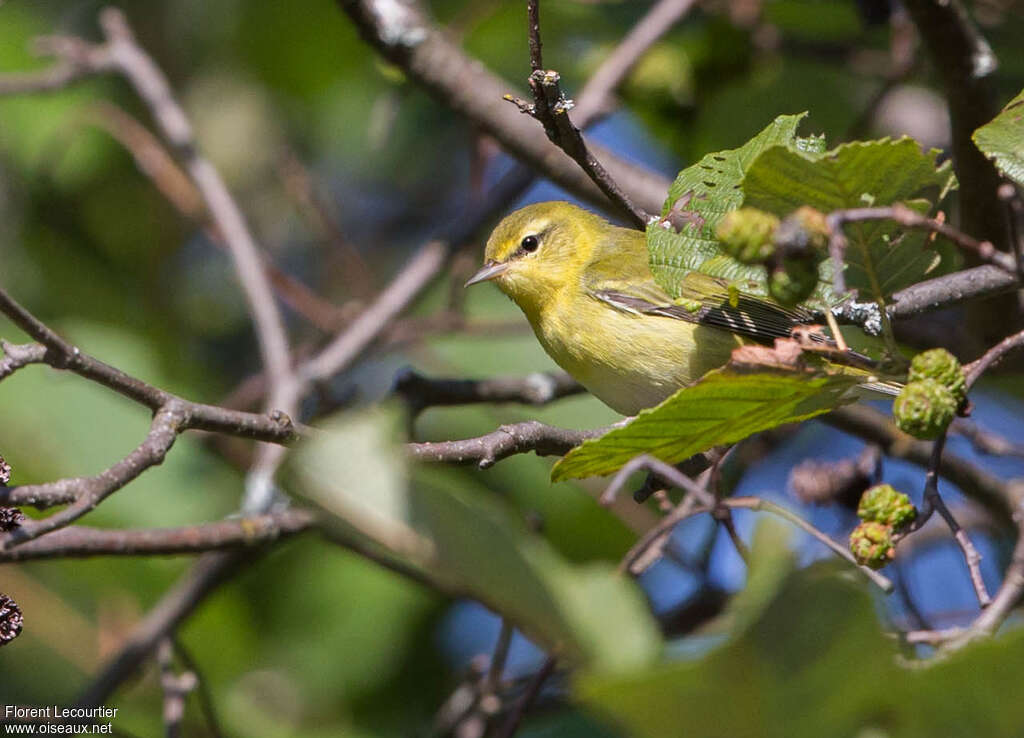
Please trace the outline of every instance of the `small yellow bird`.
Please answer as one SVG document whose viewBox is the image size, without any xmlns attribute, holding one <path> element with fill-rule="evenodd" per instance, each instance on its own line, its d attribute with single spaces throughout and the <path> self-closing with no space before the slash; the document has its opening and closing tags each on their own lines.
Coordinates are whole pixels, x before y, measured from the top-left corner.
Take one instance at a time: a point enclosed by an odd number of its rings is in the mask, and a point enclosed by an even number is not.
<svg viewBox="0 0 1024 738">
<path fill-rule="evenodd" d="M 645 233 L 612 225 L 602 218 L 567 202 L 548 202 L 526 206 L 501 220 L 486 244 L 485 265 L 467 281 L 466 286 L 491 280 L 523 310 L 546 353 L 590 392 L 619 413 L 631 415 L 656 404 L 729 360 L 732 350 L 751 341 L 770 343 L 775 337 L 790 337 L 793 327 L 814 322 L 814 316 L 804 309 L 783 307 L 766 298 L 737 293 L 728 281 L 693 271 L 680 284 L 681 298 L 674 299 L 657 284 L 650 270 Z"/>
</svg>

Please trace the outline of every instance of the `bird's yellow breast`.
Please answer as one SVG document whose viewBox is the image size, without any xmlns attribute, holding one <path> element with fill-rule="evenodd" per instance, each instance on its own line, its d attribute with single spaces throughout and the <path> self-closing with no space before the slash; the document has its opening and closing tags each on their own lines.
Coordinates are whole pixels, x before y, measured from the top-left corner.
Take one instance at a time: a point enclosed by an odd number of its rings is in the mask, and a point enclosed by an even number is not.
<svg viewBox="0 0 1024 738">
<path fill-rule="evenodd" d="M 727 362 L 732 350 L 742 343 L 742 339 L 724 331 L 671 318 L 647 315 L 639 316 L 618 310 L 594 298 L 587 297 L 582 299 L 551 299 L 537 312 L 527 311 L 527 316 L 539 341 L 555 362 L 574 377 L 594 395 L 615 410 L 626 415 L 635 415 L 639 410 L 656 405 L 680 388 L 698 379 L 706 372 Z"/>
</svg>

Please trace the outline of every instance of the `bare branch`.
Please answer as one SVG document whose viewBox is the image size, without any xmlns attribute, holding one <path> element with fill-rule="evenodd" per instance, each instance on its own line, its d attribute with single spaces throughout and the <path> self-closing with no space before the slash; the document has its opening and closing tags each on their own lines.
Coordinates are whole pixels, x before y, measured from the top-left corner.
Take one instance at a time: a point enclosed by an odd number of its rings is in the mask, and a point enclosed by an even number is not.
<svg viewBox="0 0 1024 738">
<path fill-rule="evenodd" d="M 73 502 L 65 509 L 44 519 L 25 523 L 0 537 L 0 551 L 5 551 L 14 546 L 70 524 L 94 508 L 108 496 L 136 478 L 150 467 L 160 464 L 174 443 L 185 421 L 185 408 L 173 402 L 155 413 L 147 438 L 128 455 L 108 469 L 93 477 L 66 479 L 42 485 L 33 485 L 13 489 L 13 495 L 51 504 L 53 499 L 65 499 L 68 494 L 72 495 Z"/>
<path fill-rule="evenodd" d="M 212 592 L 246 566 L 256 561 L 265 549 L 218 552 L 204 554 L 186 576 L 173 587 L 133 630 L 122 647 L 104 667 L 76 703 L 76 707 L 94 707 L 106 703 L 118 685 L 135 673 L 139 667 L 154 651 L 161 640 L 176 629 Z"/>
<path fill-rule="evenodd" d="M 1002 436 L 965 419 L 956 418 L 950 427 L 950 432 L 961 436 L 969 440 L 974 448 L 980 453 L 995 456 L 1010 456 L 1024 459 L 1024 444 L 1015 443 Z"/>
<path fill-rule="evenodd" d="M 54 531 L 41 538 L 23 543 L 12 549 L 0 552 L 0 562 L 8 562 L 60 558 L 82 558 L 98 556 L 163 556 L 204 553 L 210 551 L 254 547 L 280 540 L 309 530 L 317 524 L 314 514 L 307 510 L 291 509 L 284 511 L 177 528 L 126 530 L 99 529 L 82 526 L 73 526 Z"/>
<path fill-rule="evenodd" d="M 0 362 L 0 380 L 4 379 L 20 369 L 30 364 L 45 363 L 47 350 L 45 346 L 35 343 L 16 345 L 0 339 L 0 347 L 4 355 Z"/>
<path fill-rule="evenodd" d="M 461 405 L 484 403 L 519 403 L 533 405 L 543 405 L 564 397 L 584 393 L 585 389 L 565 372 L 534 373 L 524 377 L 503 377 L 481 380 L 446 379 L 428 378 L 408 367 L 399 373 L 395 380 L 394 390 L 407 404 L 414 415 L 429 407 Z"/>
<path fill-rule="evenodd" d="M 637 206 L 615 181 L 590 151 L 579 130 L 570 120 L 568 113 L 575 104 L 566 98 L 560 87 L 558 72 L 544 69 L 542 61 L 539 14 L 539 0 L 527 0 L 531 71 L 528 81 L 533 93 L 534 104 L 528 105 L 511 95 L 505 94 L 505 99 L 515 103 L 521 112 L 527 113 L 542 123 L 548 139 L 567 153 L 587 174 L 607 198 L 627 212 L 635 226 L 644 228 L 650 218 L 649 214 Z"/>
<path fill-rule="evenodd" d="M 960 230 L 938 220 L 923 215 L 901 204 L 895 204 L 891 206 L 844 209 L 831 212 L 826 219 L 830 235 L 830 255 L 839 262 L 834 265 L 834 285 L 837 292 L 845 293 L 845 284 L 843 280 L 842 258 L 846 248 L 846 240 L 842 227 L 848 223 L 882 220 L 891 220 L 907 228 L 923 230 L 942 235 L 964 250 L 975 255 L 981 261 L 998 267 L 1016 277 L 1017 273 L 1015 257 L 999 251 L 988 241 L 979 241 Z"/>
<path fill-rule="evenodd" d="M 158 127 L 174 149 L 202 195 L 208 209 L 226 243 L 252 314 L 264 364 L 271 380 L 270 406 L 278 405 L 275 399 L 276 386 L 285 381 L 290 372 L 288 343 L 283 322 L 263 267 L 260 252 L 242 214 L 216 169 L 199 152 L 191 126 L 182 108 L 174 97 L 166 78 L 148 54 L 138 45 L 123 13 L 115 8 L 105 8 L 100 15 L 100 23 L 106 38 L 106 52 L 112 67 L 126 78 L 149 108 Z"/>
<path fill-rule="evenodd" d="M 991 348 L 980 358 L 965 367 L 967 378 L 967 384 L 968 388 L 972 387 L 985 372 L 997 364 L 1008 353 L 1024 346 L 1024 330 L 1006 338 Z"/>
<path fill-rule="evenodd" d="M 943 432 L 941 436 L 933 442 L 929 463 L 927 469 L 922 508 L 907 532 L 898 537 L 894 537 L 894 542 L 920 529 L 936 510 L 946 523 L 963 553 L 970 577 L 980 606 L 984 608 L 990 604 L 991 600 L 986 588 L 980 569 L 981 556 L 942 498 L 938 488 L 939 471 L 947 434 Z"/>
<path fill-rule="evenodd" d="M 14 352 L 37 357 L 42 350 L 42 361 L 56 369 L 66 370 L 107 387 L 155 412 L 172 404 L 180 407 L 185 416 L 180 430 L 193 429 L 219 432 L 274 443 L 288 443 L 297 439 L 296 429 L 287 415 L 276 411 L 265 414 L 254 414 L 188 401 L 133 377 L 83 352 L 58 335 L 9 296 L 4 290 L 0 288 L 0 313 L 7 315 L 17 326 L 42 344 L 41 348 L 19 347 Z"/>
<path fill-rule="evenodd" d="M 894 586 L 890 580 L 872 569 L 858 564 L 847 547 L 840 544 L 799 516 L 769 501 L 758 498 L 737 497 L 721 501 L 726 507 L 739 508 L 768 512 L 784 519 L 805 531 L 821 542 L 839 556 L 855 566 L 865 576 L 887 593 L 892 593 Z"/>
<path fill-rule="evenodd" d="M 890 318 L 895 320 L 950 307 L 966 301 L 984 298 L 1006 293 L 1018 289 L 1020 285 L 1015 275 L 1011 274 L 1000 268 L 989 265 L 983 265 L 917 283 L 893 294 L 887 309 Z"/>
<path fill-rule="evenodd" d="M 518 729 L 523 718 L 535 702 L 548 678 L 554 673 L 558 661 L 556 655 L 549 655 L 544 662 L 540 669 L 531 680 L 525 692 L 513 708 L 496 734 L 497 738 L 512 738 Z"/>
<path fill-rule="evenodd" d="M 448 252 L 447 244 L 439 241 L 431 241 L 421 248 L 391 282 L 351 325 L 317 355 L 298 368 L 297 373 L 304 383 L 315 383 L 329 378 L 345 368 L 365 350 L 392 320 L 410 304 L 441 270 Z"/>
<path fill-rule="evenodd" d="M 457 464 L 475 464 L 482 470 L 509 456 L 533 451 L 540 455 L 563 455 L 589 438 L 595 438 L 607 432 L 608 428 L 588 430 L 575 430 L 558 428 L 535 421 L 528 421 L 520 423 L 500 426 L 497 430 L 480 437 L 462 440 L 405 444 L 407 454 L 416 461 Z"/>
<path fill-rule="evenodd" d="M 872 569 L 858 564 L 848 549 L 835 541 L 803 518 L 769 501 L 754 497 L 736 497 L 703 503 L 700 496 L 694 494 L 686 496 L 693 500 L 688 504 L 686 498 L 641 538 L 620 562 L 619 571 L 633 571 L 632 567 L 645 558 L 646 550 L 655 545 L 672 531 L 681 521 L 698 514 L 713 513 L 717 506 L 733 509 L 745 509 L 769 513 L 783 518 L 811 535 L 839 556 L 853 565 L 869 579 L 887 593 L 892 592 L 894 588 L 890 580 Z M 662 477 L 667 470 L 658 469 L 658 474 Z M 691 479 L 687 491 L 696 486 Z M 673 483 L 676 477 L 667 480 Z"/>
<path fill-rule="evenodd" d="M 219 247 L 226 248 L 226 244 L 216 222 L 211 220 L 199 190 L 183 171 L 158 138 L 137 120 L 120 108 L 109 103 L 101 102 L 87 108 L 83 116 L 85 120 L 101 128 L 129 151 L 141 173 L 146 176 L 179 213 L 200 225 L 209 239 Z M 277 267 L 262 250 L 259 255 L 268 280 L 283 303 L 325 332 L 331 333 L 346 322 L 344 310 L 321 298 L 300 281 Z M 364 277 L 359 280 L 363 285 L 370 285 L 372 281 Z"/>
<path fill-rule="evenodd" d="M 496 139 L 509 152 L 538 170 L 561 186 L 600 206 L 607 205 L 607 200 L 578 166 L 548 140 L 541 130 L 515 113 L 501 98 L 515 86 L 489 72 L 476 60 L 468 56 L 435 24 L 428 19 L 417 2 L 394 3 L 383 0 L 338 0 L 340 7 L 351 19 L 364 39 L 440 102 L 463 116 Z M 641 209 L 652 212 L 660 210 L 670 183 L 662 176 L 623 161 L 605 149 L 594 145 L 591 152 L 603 163 L 610 175 Z"/>
</svg>

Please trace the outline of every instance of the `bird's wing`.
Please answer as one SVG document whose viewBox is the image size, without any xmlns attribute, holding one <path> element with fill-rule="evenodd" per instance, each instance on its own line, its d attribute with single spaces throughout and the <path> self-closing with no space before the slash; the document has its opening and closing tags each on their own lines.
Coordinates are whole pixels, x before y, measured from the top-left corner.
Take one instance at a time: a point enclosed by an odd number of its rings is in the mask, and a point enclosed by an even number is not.
<svg viewBox="0 0 1024 738">
<path fill-rule="evenodd" d="M 663 316 L 718 328 L 761 342 L 770 343 L 776 338 L 790 337 L 794 328 L 815 322 L 813 314 L 801 308 L 788 308 L 774 302 L 768 298 L 742 291 L 743 284 L 692 271 L 680 284 L 680 297 L 674 299 L 651 278 L 640 280 L 625 280 L 605 277 L 600 275 L 590 279 L 585 288 L 591 296 L 619 310 L 636 314 Z"/>
</svg>

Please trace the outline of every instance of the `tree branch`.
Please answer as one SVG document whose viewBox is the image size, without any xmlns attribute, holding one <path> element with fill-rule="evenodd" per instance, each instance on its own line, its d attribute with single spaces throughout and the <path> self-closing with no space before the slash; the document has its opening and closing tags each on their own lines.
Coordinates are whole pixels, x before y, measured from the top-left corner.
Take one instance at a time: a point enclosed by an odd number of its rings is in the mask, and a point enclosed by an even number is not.
<svg viewBox="0 0 1024 738">
<path fill-rule="evenodd" d="M 848 223 L 882 220 L 890 220 L 907 228 L 923 230 L 942 235 L 981 261 L 998 267 L 1015 277 L 1017 273 L 1016 259 L 1008 253 L 997 251 L 990 241 L 979 241 L 966 233 L 949 225 L 914 211 L 901 203 L 886 207 L 870 207 L 839 210 L 829 213 L 826 219 L 830 235 L 829 249 L 834 261 L 833 280 L 836 291 L 841 294 L 846 292 L 843 276 L 843 257 L 846 247 L 846 238 L 841 227 Z"/>
<path fill-rule="evenodd" d="M 496 430 L 478 438 L 440 442 L 408 443 L 405 448 L 411 459 L 424 462 L 459 464 L 475 464 L 481 469 L 488 468 L 498 461 L 512 455 L 534 451 L 540 456 L 563 455 L 589 438 L 595 438 L 606 432 L 610 428 L 601 428 L 590 430 L 576 430 L 557 428 L 534 420 L 501 426 Z"/>
<path fill-rule="evenodd" d="M 175 442 L 185 420 L 185 410 L 180 404 L 172 402 L 155 413 L 148 436 L 137 448 L 108 469 L 93 477 L 65 479 L 42 485 L 31 485 L 13 490 L 15 496 L 54 504 L 53 499 L 66 499 L 70 494 L 73 501 L 68 507 L 57 513 L 37 521 L 27 522 L 0 537 L 0 551 L 5 551 L 14 546 L 70 524 L 93 509 L 108 496 L 136 478 L 150 467 L 160 464 Z"/>
<path fill-rule="evenodd" d="M 312 512 L 302 509 L 290 509 L 279 512 L 175 528 L 131 530 L 118 530 L 73 526 L 54 531 L 41 538 L 23 543 L 12 549 L 0 552 L 0 562 L 13 562 L 31 560 L 61 558 L 82 558 L 98 556 L 163 556 L 201 553 L 240 548 L 249 548 L 277 541 L 313 529 L 316 524 L 316 517 Z"/>
<path fill-rule="evenodd" d="M 590 180 L 567 155 L 549 142 L 541 130 L 514 112 L 502 99 L 514 86 L 492 74 L 477 61 L 464 53 L 438 26 L 427 19 L 419 5 L 414 2 L 395 3 L 383 0 L 338 0 L 340 8 L 349 16 L 365 40 L 439 101 L 495 138 L 510 153 L 538 170 L 564 188 L 600 206 L 606 206 L 608 201 Z M 659 175 L 625 162 L 601 147 L 593 146 L 593 154 L 602 161 L 609 174 L 641 209 L 652 212 L 661 210 L 670 182 Z"/>
<path fill-rule="evenodd" d="M 568 113 L 574 106 L 573 102 L 566 98 L 560 87 L 560 76 L 555 70 L 544 70 L 542 62 L 539 14 L 539 0 L 527 0 L 531 72 L 528 81 L 533 94 L 534 104 L 528 104 L 509 94 L 503 95 L 505 99 L 517 105 L 521 112 L 531 115 L 541 123 L 549 140 L 568 154 L 587 174 L 607 198 L 626 212 L 637 227 L 644 228 L 650 218 L 649 214 L 632 202 L 631 198 L 618 185 L 588 148 L 579 129 L 570 120 Z"/>
<path fill-rule="evenodd" d="M 939 471 L 947 434 L 943 434 L 933 442 L 931 454 L 927 469 L 922 508 L 908 531 L 904 534 L 894 538 L 894 542 L 918 530 L 927 523 L 933 512 L 937 511 L 946 523 L 962 551 L 980 607 L 985 608 L 990 604 L 991 600 L 986 588 L 980 569 L 981 556 L 963 529 L 946 505 L 938 489 Z"/>
<path fill-rule="evenodd" d="M 255 562 L 266 548 L 205 553 L 186 576 L 173 587 L 134 629 L 120 649 L 106 665 L 76 702 L 76 707 L 93 707 L 106 703 L 118 685 L 131 676 L 154 651 L 161 640 L 176 629 L 203 601 L 223 583 L 247 566 Z"/>
<path fill-rule="evenodd" d="M 4 290 L 0 288 L 0 311 L 31 337 L 37 340 L 41 346 L 21 345 L 14 353 L 36 357 L 42 354 L 41 361 L 56 369 L 69 371 L 102 385 L 156 412 L 169 404 L 179 405 L 185 417 L 179 430 L 193 429 L 212 431 L 275 443 L 289 443 L 297 439 L 297 430 L 288 416 L 279 412 L 257 414 L 232 410 L 188 401 L 133 377 L 83 352 L 57 334 L 9 296 Z M 40 363 L 33 360 L 24 363 Z"/>
<path fill-rule="evenodd" d="M 0 361 L 0 380 L 5 379 L 16 371 L 31 364 L 45 363 L 47 351 L 45 346 L 35 343 L 16 345 L 0 338 L 0 348 L 3 352 L 3 357 Z"/>
<path fill-rule="evenodd" d="M 275 406 L 275 387 L 285 381 L 290 372 L 289 348 L 283 322 L 263 266 L 260 252 L 240 210 L 216 169 L 199 152 L 190 123 L 174 96 L 165 76 L 149 55 L 138 45 L 123 13 L 115 8 L 105 8 L 100 15 L 100 24 L 106 39 L 105 51 L 111 68 L 122 74 L 149 108 L 158 127 L 171 145 L 199 190 L 211 215 L 226 243 L 252 314 L 264 365 L 269 375 L 272 390 L 268 400 L 270 406 Z"/>
<path fill-rule="evenodd" d="M 1024 330 L 1008 337 L 988 350 L 983 356 L 965 367 L 967 378 L 967 384 L 968 388 L 972 387 L 985 372 L 997 364 L 1008 353 L 1024 346 Z"/>
<path fill-rule="evenodd" d="M 368 347 L 392 320 L 412 302 L 441 270 L 448 253 L 448 245 L 441 241 L 430 241 L 419 250 L 392 281 L 364 311 L 343 331 L 318 354 L 297 368 L 297 374 L 303 383 L 310 384 L 325 380 L 344 369 Z"/>
<path fill-rule="evenodd" d="M 462 405 L 484 403 L 519 403 L 533 405 L 543 405 L 564 397 L 585 393 L 585 389 L 565 372 L 540 372 L 521 377 L 503 377 L 481 380 L 443 379 L 425 377 L 411 368 L 400 371 L 395 380 L 394 390 L 407 404 L 414 416 L 428 407 Z"/>
</svg>

